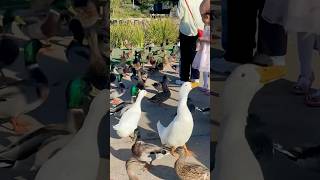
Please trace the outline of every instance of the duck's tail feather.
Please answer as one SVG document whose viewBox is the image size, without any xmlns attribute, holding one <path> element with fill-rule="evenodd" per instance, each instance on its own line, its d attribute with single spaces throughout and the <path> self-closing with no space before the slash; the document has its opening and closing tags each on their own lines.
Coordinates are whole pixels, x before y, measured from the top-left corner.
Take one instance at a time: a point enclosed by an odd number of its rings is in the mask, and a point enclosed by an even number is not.
<svg viewBox="0 0 320 180">
<path fill-rule="evenodd" d="M 162 141 L 165 128 L 161 123 L 159 120 L 157 123 L 157 128 L 159 136 L 161 140 Z"/>
<path fill-rule="evenodd" d="M 119 124 L 115 125 L 113 127 L 114 130 L 119 130 Z"/>
<path fill-rule="evenodd" d="M 0 162 L 0 168 L 10 168 L 14 167 L 14 166 L 16 162 L 16 161 L 7 160 L 5 159 L 1 159 Z"/>
</svg>

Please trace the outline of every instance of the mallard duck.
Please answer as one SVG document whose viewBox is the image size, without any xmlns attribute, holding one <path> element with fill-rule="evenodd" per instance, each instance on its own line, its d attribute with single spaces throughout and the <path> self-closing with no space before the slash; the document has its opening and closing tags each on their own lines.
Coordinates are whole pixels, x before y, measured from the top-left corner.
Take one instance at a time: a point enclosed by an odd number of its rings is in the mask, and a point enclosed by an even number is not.
<svg viewBox="0 0 320 180">
<path fill-rule="evenodd" d="M 35 130 L 32 132 L 22 137 L 21 138 L 2 149 L 0 153 L 0 167 L 3 168 L 13 168 L 17 161 L 18 161 L 26 159 L 32 155 L 36 153 L 41 150 L 42 146 L 45 146 L 46 143 L 48 143 L 48 139 L 52 138 L 52 137 L 69 135 L 70 133 L 67 128 L 63 125 L 48 125 Z M 51 153 L 47 151 L 48 156 L 50 156 L 52 152 Z M 33 167 L 33 169 L 38 169 L 38 165 L 37 164 L 37 167 Z M 42 164 L 38 162 L 36 163 L 38 164 Z"/>
<path fill-rule="evenodd" d="M 130 80 L 134 83 L 142 82 L 145 83 L 147 81 L 148 77 L 148 73 L 145 71 L 141 69 L 139 70 L 135 70 L 134 68 L 132 69 L 133 73 L 130 78 L 132 79 Z"/>
<path fill-rule="evenodd" d="M 174 168 L 180 180 L 209 180 L 210 178 L 210 173 L 209 169 L 199 164 L 191 163 L 186 161 L 186 155 L 184 149 L 179 147 L 179 148 L 176 149 L 177 154 L 178 152 L 179 158 L 176 160 Z"/>
<path fill-rule="evenodd" d="M 166 75 L 164 75 L 161 83 L 161 87 L 162 91 L 157 93 L 157 94 L 150 98 L 149 100 L 154 103 L 158 103 L 158 104 L 162 103 L 167 100 L 171 97 L 171 93 L 169 88 L 168 87 L 168 80 Z"/>
<path fill-rule="evenodd" d="M 179 100 L 177 110 L 177 114 L 171 123 L 166 127 L 163 126 L 160 121 L 158 121 L 157 126 L 158 133 L 160 137 L 161 141 L 162 144 L 166 146 L 171 147 L 171 154 L 175 156 L 175 149 L 180 146 L 183 146 L 185 150 L 188 155 L 192 155 L 191 154 L 185 145 L 191 136 L 193 130 L 193 126 L 194 124 L 192 115 L 188 108 L 187 103 L 188 96 L 190 91 L 194 88 L 200 85 L 196 82 L 186 82 L 182 84 L 182 85 L 179 92 Z"/>
<path fill-rule="evenodd" d="M 89 29 L 91 27 L 96 24 L 99 19 L 99 15 L 98 10 L 95 4 L 92 0 L 73 0 L 73 6 L 76 13 L 76 15 L 85 29 Z"/>
<path fill-rule="evenodd" d="M 158 91 L 156 92 L 161 92 L 162 90 L 162 84 L 160 82 L 156 82 L 151 85 Z"/>
<path fill-rule="evenodd" d="M 221 127 L 223 127 L 218 138 L 219 145 L 218 143 L 216 154 L 215 172 L 213 175 L 213 179 L 218 180 L 233 180 L 242 177 L 246 177 L 246 180 L 263 180 L 264 178 L 262 171 L 258 162 L 250 148 L 246 137 L 245 130 L 247 123 L 249 105 L 258 90 L 263 87 L 263 85 L 273 80 L 280 78 L 285 75 L 285 68 L 276 66 L 268 67 L 263 67 L 247 64 L 248 65 L 243 65 L 236 68 L 226 81 L 222 98 L 224 114 L 221 123 Z M 245 166 L 243 166 L 243 162 L 247 162 Z"/>
<path fill-rule="evenodd" d="M 87 105 L 91 103 L 90 90 L 90 82 L 88 82 L 82 78 L 77 78 L 77 79 L 70 81 L 66 89 L 66 98 L 67 110 L 66 123 L 60 124 L 50 124 L 35 130 L 24 136 L 19 139 L 3 149 L 0 153 L 0 163 L 2 167 L 13 167 L 16 161 L 26 159 L 35 153 L 35 160 L 34 164 L 30 170 L 38 170 L 42 164 L 69 142 L 72 137 L 80 130 L 84 122 L 86 115 L 88 111 Z"/>
<path fill-rule="evenodd" d="M 132 63 L 134 68 L 136 68 L 134 69 L 138 71 L 142 68 L 141 59 L 141 53 L 137 51 L 135 51 L 135 55 L 134 59 Z"/>
<path fill-rule="evenodd" d="M 89 30 L 88 41 L 90 49 L 90 63 L 87 71 L 84 76 L 89 79 L 92 85 L 98 90 L 106 89 L 110 84 L 108 75 L 109 75 L 107 63 L 107 60 L 103 57 L 100 49 L 98 43 L 97 34 L 95 30 L 91 30 L 90 32 Z"/>
<path fill-rule="evenodd" d="M 171 61 L 170 63 L 169 58 L 166 52 L 164 50 L 162 60 L 163 68 L 166 69 L 172 69 L 171 66 Z"/>
<path fill-rule="evenodd" d="M 133 105 L 136 100 L 137 97 L 140 91 L 145 89 L 144 84 L 143 82 L 139 82 L 135 85 L 133 85 L 130 87 L 130 91 L 131 101 L 129 102 L 124 102 L 124 101 L 117 104 L 116 107 L 112 108 L 111 113 L 121 117 L 124 113 L 125 112 Z M 112 100 L 112 98 L 118 100 L 120 100 L 116 98 L 122 96 L 125 90 L 125 87 L 122 88 L 122 94 L 121 91 L 116 93 L 114 96 L 112 93 L 112 91 L 110 95 L 110 100 Z M 115 98 L 114 97 L 115 95 L 117 97 Z M 119 96 L 116 95 L 118 94 Z"/>
<path fill-rule="evenodd" d="M 167 47 L 169 44 L 169 39 L 166 39 L 165 44 Z"/>
<path fill-rule="evenodd" d="M 128 59 L 129 59 L 129 54 L 124 51 L 123 51 L 122 55 L 120 57 L 121 61 L 120 65 L 125 65 L 126 64 Z"/>
<path fill-rule="evenodd" d="M 177 62 L 177 58 L 175 53 L 171 53 L 169 58 L 169 62 L 174 63 L 172 62 Z M 171 65 L 171 67 L 172 67 L 172 66 Z"/>
<path fill-rule="evenodd" d="M 46 40 L 52 37 L 57 33 L 59 26 L 59 21 L 60 15 L 56 10 L 50 9 L 45 19 L 38 19 L 34 22 L 26 23 L 28 22 L 19 23 L 22 25 L 20 26 L 17 25 L 16 20 L 18 16 L 15 16 L 13 11 L 9 10 L 5 14 L 4 19 L 8 19 L 11 20 L 5 23 L 7 27 L 7 33 L 13 34 L 15 36 L 26 40 L 33 39 L 37 39 Z"/>
<path fill-rule="evenodd" d="M 83 180 L 95 179 L 97 176 L 97 169 L 99 169 L 99 164 L 100 160 L 98 144 L 98 137 L 97 132 L 98 132 L 101 121 L 106 120 L 105 117 L 107 113 L 107 105 L 106 101 L 108 97 L 107 89 L 101 91 L 93 100 L 90 105 L 89 111 L 85 119 L 84 123 L 82 127 L 67 145 L 44 164 L 42 166 L 36 175 L 35 180 L 68 180 L 72 179 Z"/>
<path fill-rule="evenodd" d="M 133 57 L 133 50 L 132 49 L 128 49 L 130 50 L 126 53 L 126 57 L 129 59 Z"/>
<path fill-rule="evenodd" d="M 3 79 L 5 80 L 6 78 L 3 72 L 2 73 L 2 68 L 4 68 L 6 66 L 13 64 L 19 55 L 19 47 L 15 41 L 9 37 L 2 36 L 0 40 L 0 54 L 1 58 L 0 63 L 0 72 Z"/>
<path fill-rule="evenodd" d="M 147 58 L 149 62 L 152 66 L 153 69 L 154 67 L 155 69 L 156 65 L 157 62 L 152 54 L 149 54 Z"/>
<path fill-rule="evenodd" d="M 90 94 L 93 88 L 89 80 L 85 79 L 85 77 L 81 77 L 83 78 L 77 78 L 73 80 L 70 81 L 67 86 L 66 92 L 67 114 L 67 120 L 70 131 L 76 132 L 82 127 L 85 117 L 85 116 L 88 112 L 88 106 L 93 98 Z"/>
<path fill-rule="evenodd" d="M 86 71 L 89 65 L 90 57 L 90 50 L 88 46 L 83 45 L 83 41 L 85 37 L 84 29 L 83 28 L 79 20 L 75 19 L 72 19 L 69 24 L 69 28 L 72 33 L 73 33 L 73 39 L 68 46 L 65 52 L 68 60 L 77 69 L 81 69 L 82 72 Z"/>
<path fill-rule="evenodd" d="M 140 169 L 144 169 L 143 170 L 151 168 L 152 162 L 153 160 L 161 158 L 163 155 L 167 154 L 167 151 L 163 148 L 153 144 L 142 142 L 144 141 L 136 141 L 136 142 L 132 147 L 132 157 L 129 158 L 126 162 L 126 169 L 128 176 L 130 180 L 137 180 L 138 178 L 136 171 Z M 154 159 L 150 156 L 155 155 Z"/>
<path fill-rule="evenodd" d="M 82 128 L 84 124 L 89 111 L 90 111 L 89 107 L 95 96 L 91 92 L 95 89 L 91 84 L 90 80 L 86 79 L 86 77 L 81 77 L 70 81 L 67 87 L 66 92 L 66 102 L 67 106 L 66 119 L 66 123 L 62 124 L 61 125 L 62 130 L 66 131 L 65 134 L 58 134 L 49 138 L 42 142 L 40 149 L 35 147 L 36 149 L 35 161 L 33 166 L 30 170 L 38 170 L 47 160 L 51 158 L 53 154 L 57 153 L 57 151 L 62 149 L 66 144 L 70 142 L 74 135 Z M 54 125 L 51 130 L 55 133 L 55 130 L 59 132 L 60 130 L 59 125 L 56 129 Z M 34 138 L 37 139 L 37 136 L 30 139 L 31 140 Z M 100 93 L 100 91 L 96 93 Z M 41 134 L 38 135 L 41 136 Z"/>
<path fill-rule="evenodd" d="M 129 178 L 129 180 L 139 180 L 139 177 L 136 171 L 142 169 L 144 171 L 146 168 L 146 163 L 138 160 L 136 157 L 130 157 L 126 162 L 126 168 L 127 174 Z"/>
<path fill-rule="evenodd" d="M 0 89 L 0 100 L 1 98 L 0 107 L 0 118 L 11 118 L 11 123 L 15 132 L 18 133 L 22 133 L 27 130 L 24 124 L 19 123 L 18 119 L 20 115 L 31 111 L 35 109 L 41 105 L 47 98 L 49 94 L 48 81 L 45 75 L 39 67 L 37 60 L 37 55 L 39 50 L 43 47 L 42 43 L 38 40 L 30 40 L 24 48 L 24 58 L 26 67 L 30 76 L 29 79 L 25 80 L 19 81 L 15 84 L 9 85 L 4 88 Z"/>
<path fill-rule="evenodd" d="M 151 165 L 154 160 L 151 156 L 151 155 L 155 155 L 156 157 L 154 158 L 159 158 L 166 154 L 167 154 L 167 149 L 163 147 L 158 146 L 154 144 L 144 142 L 140 140 L 137 140 L 131 149 L 133 157 L 137 158 L 140 161 L 145 162 Z M 139 139 L 139 134 L 138 137 L 137 139 Z"/>
<path fill-rule="evenodd" d="M 122 96 L 126 93 L 126 89 L 124 84 L 121 82 L 120 84 L 119 82 L 119 87 L 115 89 L 110 89 L 110 100 L 112 100 L 116 98 L 118 98 Z"/>
<path fill-rule="evenodd" d="M 14 11 L 10 9 L 7 10 L 6 10 L 3 16 L 2 22 L 3 30 L 3 34 L 7 36 L 16 37 L 18 37 L 24 39 L 28 39 L 28 37 L 21 31 L 20 26 L 20 25 L 24 25 L 26 23 L 18 16 L 13 15 Z"/>
<path fill-rule="evenodd" d="M 133 105 L 125 112 L 124 113 L 120 119 L 119 123 L 113 126 L 113 129 L 116 130 L 117 134 L 122 138 L 127 137 L 134 133 L 138 126 L 138 122 L 140 121 L 141 115 L 141 102 L 144 96 L 146 96 L 147 92 L 145 90 L 141 90 L 138 95 L 137 99 Z"/>
<path fill-rule="evenodd" d="M 136 96 L 137 97 L 140 90 L 144 90 L 145 88 L 144 82 L 142 81 L 138 81 L 136 85 L 132 85 L 130 89 L 131 101 L 133 104 L 136 100 Z"/>
<path fill-rule="evenodd" d="M 131 50 L 133 46 L 131 45 L 133 44 L 129 43 L 129 42 L 126 38 L 126 41 L 125 39 L 123 44 L 125 48 Z"/>
</svg>

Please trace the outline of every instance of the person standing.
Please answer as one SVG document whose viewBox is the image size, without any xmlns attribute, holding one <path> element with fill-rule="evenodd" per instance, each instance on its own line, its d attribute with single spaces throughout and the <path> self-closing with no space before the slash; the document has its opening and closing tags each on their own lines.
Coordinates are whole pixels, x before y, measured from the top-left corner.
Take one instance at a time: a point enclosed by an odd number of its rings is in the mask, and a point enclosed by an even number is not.
<svg viewBox="0 0 320 180">
<path fill-rule="evenodd" d="M 287 50 L 287 34 L 283 27 L 277 24 L 273 24 L 265 20 L 261 15 L 264 8 L 265 0 L 224 0 L 227 7 L 225 22 L 228 29 L 223 38 L 227 38 L 227 43 L 224 43 L 225 54 L 223 58 L 213 60 L 213 67 L 216 63 L 218 65 L 212 68 L 216 71 L 231 72 L 237 65 L 249 63 L 253 63 L 261 65 L 276 65 L 285 66 L 285 57 Z M 256 40 L 256 32 L 258 37 Z"/>
<path fill-rule="evenodd" d="M 179 29 L 180 33 L 179 37 L 180 41 L 180 51 L 181 55 L 180 62 L 180 79 L 176 81 L 176 84 L 180 85 L 189 80 L 195 81 L 199 81 L 200 74 L 198 70 L 191 67 L 196 53 L 196 49 L 198 37 L 198 29 L 204 30 L 204 23 L 202 22 L 202 18 L 200 12 L 200 5 L 202 2 L 202 0 L 179 0 L 179 3 L 177 13 L 180 20 L 180 25 Z M 191 70 L 191 76 L 189 75 Z"/>
<path fill-rule="evenodd" d="M 210 71 L 210 15 L 211 17 L 210 8 L 210 0 L 203 0 L 203 1 L 200 7 L 201 17 L 202 15 L 202 21 L 204 22 L 205 26 L 203 36 L 199 38 L 200 44 L 200 46 L 192 65 L 192 68 L 196 69 L 203 73 L 203 78 L 204 82 L 202 88 L 201 86 L 201 91 L 205 92 L 208 95 L 210 95 L 209 81 Z"/>
<path fill-rule="evenodd" d="M 313 57 L 314 49 L 318 50 L 320 54 L 319 46 L 320 36 L 320 23 L 318 19 L 320 16 L 320 1 L 318 0 L 266 0 L 265 8 L 262 15 L 268 22 L 280 25 L 284 27 L 287 31 L 292 33 L 296 33 L 297 37 L 297 41 L 299 57 L 300 67 L 300 74 L 298 78 L 297 82 L 293 87 L 292 92 L 298 95 L 305 95 L 305 101 L 306 105 L 314 107 L 320 107 L 320 88 L 314 92 L 311 91 L 312 84 L 315 79 L 314 74 L 312 67 L 312 61 Z"/>
</svg>

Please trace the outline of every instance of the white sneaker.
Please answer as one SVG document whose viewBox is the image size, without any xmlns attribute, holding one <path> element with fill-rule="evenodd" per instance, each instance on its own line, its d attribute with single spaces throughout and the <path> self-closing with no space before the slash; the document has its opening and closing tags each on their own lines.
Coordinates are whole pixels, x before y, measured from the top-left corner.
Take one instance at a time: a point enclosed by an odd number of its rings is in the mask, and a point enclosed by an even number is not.
<svg viewBox="0 0 320 180">
<path fill-rule="evenodd" d="M 224 58 L 215 58 L 212 60 L 211 69 L 214 71 L 218 73 L 230 74 L 234 69 L 240 65 L 241 64 L 226 61 Z"/>
<path fill-rule="evenodd" d="M 263 54 L 258 54 L 256 55 L 255 56 L 253 62 L 256 64 L 264 66 L 285 66 L 286 64 L 285 60 L 285 56 L 270 56 Z"/>
<path fill-rule="evenodd" d="M 174 82 L 178 85 L 182 85 L 185 81 L 177 80 Z"/>
<path fill-rule="evenodd" d="M 196 82 L 199 83 L 200 82 L 199 79 L 191 79 L 192 82 Z"/>
</svg>

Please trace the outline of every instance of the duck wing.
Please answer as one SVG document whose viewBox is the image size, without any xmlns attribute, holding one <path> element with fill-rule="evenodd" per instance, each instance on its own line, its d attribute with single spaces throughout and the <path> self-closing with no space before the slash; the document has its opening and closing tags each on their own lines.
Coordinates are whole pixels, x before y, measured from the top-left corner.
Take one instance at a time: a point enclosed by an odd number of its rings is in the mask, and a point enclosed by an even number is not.
<svg viewBox="0 0 320 180">
<path fill-rule="evenodd" d="M 152 102 L 155 103 L 161 103 L 169 99 L 171 95 L 171 92 L 169 91 L 163 91 L 165 92 L 161 92 L 155 95 L 148 100 Z"/>
<path fill-rule="evenodd" d="M 176 168 L 177 173 L 180 177 L 184 177 L 190 179 L 204 179 L 202 178 L 207 177 L 209 180 L 209 169 L 205 167 L 198 164 L 190 163 L 184 163 L 182 166 L 177 169 Z"/>
<path fill-rule="evenodd" d="M 0 89 L 0 99 L 3 101 L 0 101 L 0 111 L 2 115 L 2 117 L 10 117 L 23 113 L 28 112 L 38 107 L 43 101 L 40 97 L 40 92 L 38 88 L 31 86 L 27 86 L 21 85 L 23 86 L 15 86 L 7 87 L 3 89 Z"/>
<path fill-rule="evenodd" d="M 144 143 L 144 144 L 140 146 L 140 151 L 141 151 L 148 154 L 151 153 L 156 153 L 161 152 L 162 148 L 162 147 L 149 143 Z"/>
<path fill-rule="evenodd" d="M 165 144 L 165 137 L 166 131 L 166 127 L 163 126 L 159 120 L 157 123 L 157 130 L 162 144 Z"/>
<path fill-rule="evenodd" d="M 48 125 L 50 126 L 43 127 L 36 130 L 31 133 L 26 135 L 19 139 L 15 142 L 4 148 L 0 153 L 0 162 L 9 160 L 12 161 L 22 160 L 27 158 L 39 150 L 45 140 L 51 137 L 59 135 L 65 135 L 69 134 L 69 130 L 68 132 L 65 127 L 57 125 Z"/>
</svg>

